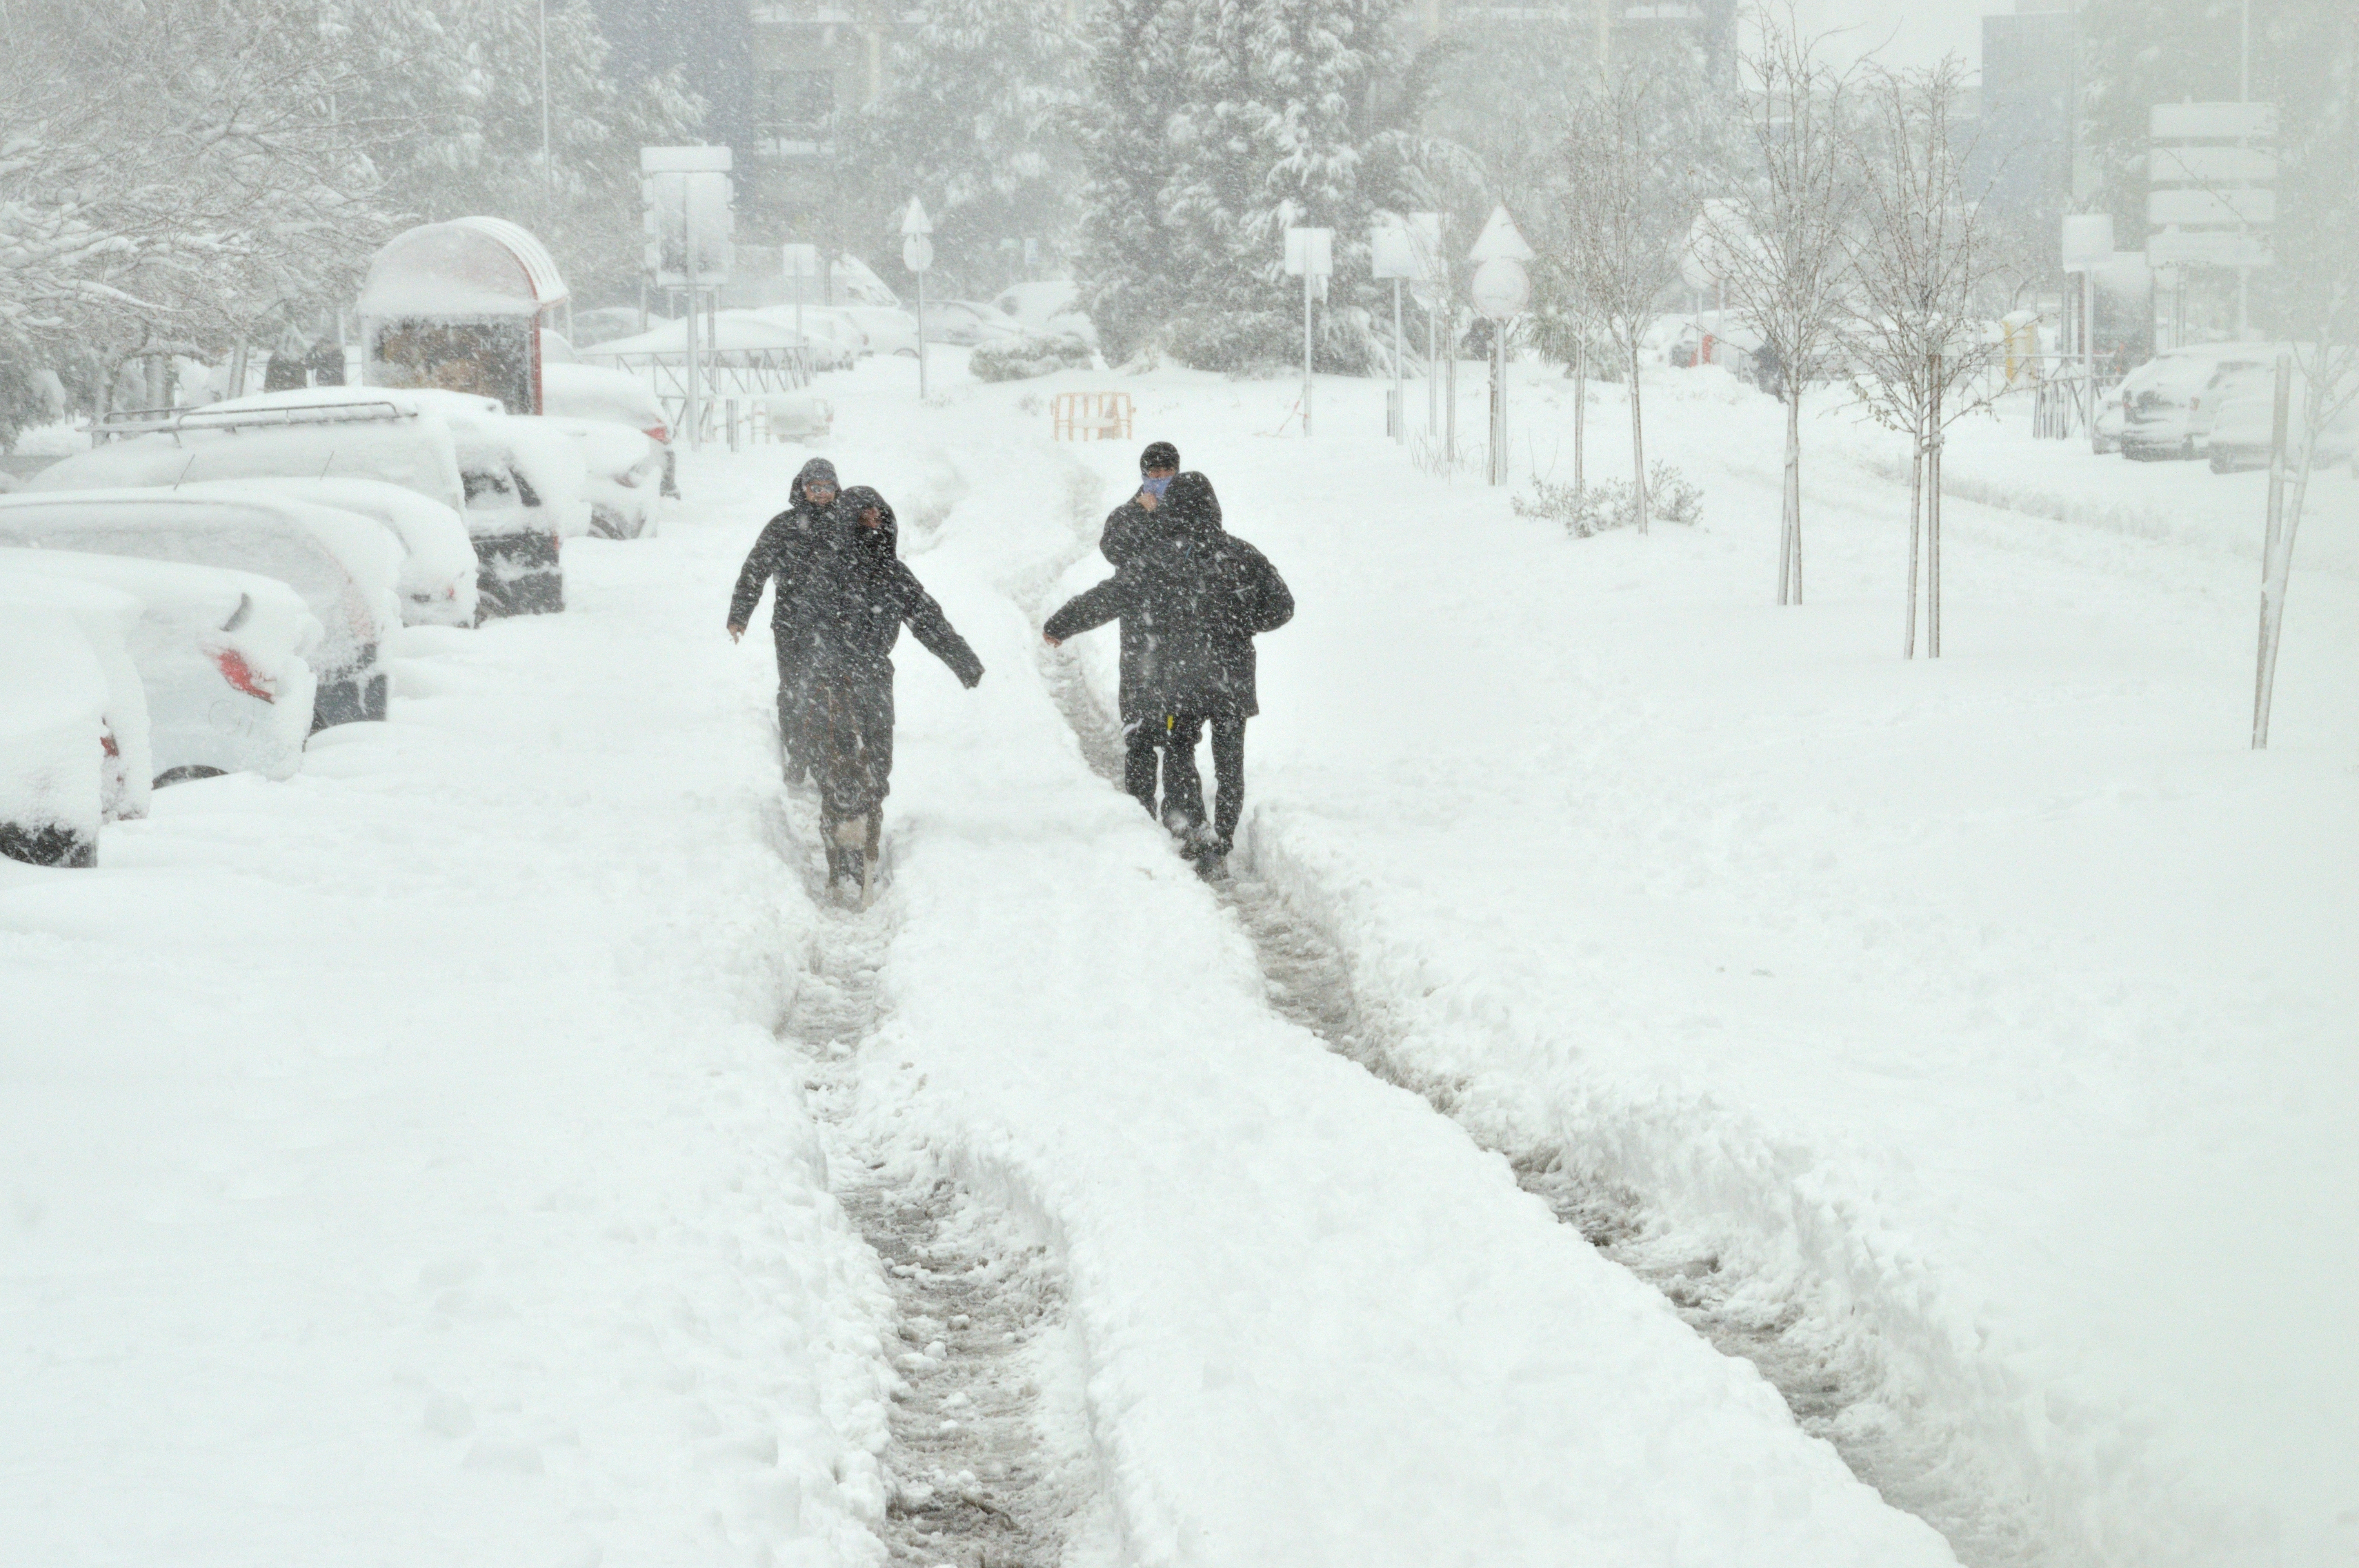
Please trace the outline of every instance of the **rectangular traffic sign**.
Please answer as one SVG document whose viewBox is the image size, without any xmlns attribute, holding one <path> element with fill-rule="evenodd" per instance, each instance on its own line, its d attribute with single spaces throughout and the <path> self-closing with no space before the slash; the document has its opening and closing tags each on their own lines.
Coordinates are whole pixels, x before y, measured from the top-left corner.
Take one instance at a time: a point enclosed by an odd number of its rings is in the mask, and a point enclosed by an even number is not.
<svg viewBox="0 0 2359 1568">
<path fill-rule="evenodd" d="M 2151 151 L 2149 181 L 2161 185 L 2187 184 L 2223 187 L 2267 183 L 2277 176 L 2277 158 L 2273 152 L 2257 148 L 2221 146 L 2155 146 Z"/>
<path fill-rule="evenodd" d="M 2157 103 L 2150 110 L 2150 135 L 2157 139 L 2194 140 L 2273 140 L 2278 133 L 2277 106 L 2273 103 Z"/>
<path fill-rule="evenodd" d="M 2150 189 L 2147 205 L 2147 222 L 2154 226 L 2183 225 L 2267 224 L 2274 220 L 2275 193 L 2267 189 L 2217 190 L 2199 189 Z"/>
</svg>

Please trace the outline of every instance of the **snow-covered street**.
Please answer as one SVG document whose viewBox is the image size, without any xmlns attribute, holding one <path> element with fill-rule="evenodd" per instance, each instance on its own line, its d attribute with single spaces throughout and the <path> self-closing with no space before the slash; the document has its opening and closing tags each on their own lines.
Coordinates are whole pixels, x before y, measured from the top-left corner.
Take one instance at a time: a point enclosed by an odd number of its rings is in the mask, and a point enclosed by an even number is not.
<svg viewBox="0 0 2359 1568">
<path fill-rule="evenodd" d="M 0 867 L 0 1555 L 38 1564 L 949 1563 L 1179 1565 L 2319 1564 L 2359 1563 L 2359 1359 L 2344 1325 L 2359 1282 L 2359 481 L 2319 478 L 2295 575 L 2271 751 L 2247 752 L 2258 517 L 2248 479 L 2128 465 L 1972 426 L 1951 446 L 1945 657 L 1898 659 L 1907 484 L 1888 441 L 1829 406 L 1805 429 L 1807 606 L 1774 607 L 1778 407 L 1712 369 L 1647 382 L 1647 446 L 1704 491 L 1701 523 L 1579 539 L 1383 438 L 1380 383 L 1321 378 L 1316 438 L 1281 429 L 1299 385 L 1173 371 L 980 384 L 948 353 L 922 406 L 909 362 L 879 357 L 832 381 L 835 464 L 899 510 L 902 552 L 988 667 L 972 693 L 904 638 L 882 895 L 857 913 L 821 901 L 810 809 L 778 779 L 768 639 L 722 631 L 736 565 L 809 451 L 788 444 L 682 458 L 684 502 L 656 539 L 568 542 L 566 614 L 398 634 L 391 720 L 321 733 L 291 782 L 223 777 L 159 791 L 149 820 L 110 825 L 97 871 Z M 1292 584 L 1300 613 L 1265 639 L 1234 886 L 1207 886 L 1102 773 L 1114 633 L 1044 647 L 1041 617 L 1105 572 L 1096 534 L 1147 439 L 1171 439 Z M 1516 481 L 1570 469 L 1570 386 L 1518 368 Z M 1047 396 L 1121 384 L 1138 403 L 1136 442 L 1051 442 Z M 1619 389 L 1591 396 L 1592 472 L 1628 472 Z M 1342 995 L 1289 997 L 1278 928 L 1317 946 Z"/>
</svg>

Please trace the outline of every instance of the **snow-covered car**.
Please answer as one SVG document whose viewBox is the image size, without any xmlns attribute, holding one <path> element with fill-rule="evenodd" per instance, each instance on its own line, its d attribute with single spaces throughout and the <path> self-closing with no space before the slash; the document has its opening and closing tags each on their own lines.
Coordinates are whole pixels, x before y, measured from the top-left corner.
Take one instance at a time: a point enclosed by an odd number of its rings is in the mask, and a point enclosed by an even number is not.
<svg viewBox="0 0 2359 1568">
<path fill-rule="evenodd" d="M 2100 391 L 2091 434 L 2092 452 L 2096 456 L 2120 453 L 2123 429 L 2126 420 L 2124 388 L 2125 382 Z"/>
<path fill-rule="evenodd" d="M 1023 335 L 1041 340 L 1067 333 L 1080 338 L 1093 350 L 1099 345 L 1095 326 L 1081 308 L 1077 286 L 1070 280 L 1043 280 L 1014 284 L 993 299 L 993 306 L 1016 323 Z"/>
<path fill-rule="evenodd" d="M 970 347 L 991 341 L 1013 340 L 1022 335 L 1018 324 L 991 305 L 959 300 L 927 301 L 921 313 L 926 341 Z"/>
<path fill-rule="evenodd" d="M 628 539 L 654 535 L 655 510 L 668 470 L 669 449 L 632 427 L 611 421 L 543 416 L 534 421 L 573 439 L 584 467 L 583 491 L 591 513 L 590 533 L 607 538 Z"/>
<path fill-rule="evenodd" d="M 81 594 L 54 593 L 29 602 L 10 594 L 15 579 L 0 579 L 0 856 L 40 866 L 87 867 L 96 865 L 99 832 L 112 787 L 117 797 L 129 771 L 122 765 L 123 738 L 110 712 L 115 687 L 85 628 L 94 621 L 125 622 L 137 610 L 130 597 L 77 584 Z"/>
<path fill-rule="evenodd" d="M 801 310 L 800 334 L 798 338 L 797 311 L 793 305 L 761 308 L 743 312 L 723 312 L 723 316 L 742 314 L 753 322 L 784 332 L 788 341 L 799 342 L 807 347 L 813 370 L 837 371 L 850 369 L 868 349 L 865 336 L 857 326 L 824 307 L 804 306 Z"/>
<path fill-rule="evenodd" d="M 311 729 L 386 717 L 390 684 L 379 654 L 383 641 L 399 623 L 400 546 L 385 526 L 350 513 L 259 492 L 190 495 L 157 488 L 61 492 L 25 492 L 0 498 L 0 546 L 62 549 L 233 568 L 279 579 L 295 590 L 321 627 Z"/>
<path fill-rule="evenodd" d="M 2276 351 L 2268 344 L 2245 343 L 2192 347 L 2167 351 L 2127 373 L 2121 385 L 2124 416 L 2120 440 L 2123 455 L 2133 460 L 2192 459 L 2201 456 L 2221 404 L 2256 371 L 2265 372 L 2273 362 Z"/>
<path fill-rule="evenodd" d="M 163 485 L 257 477 L 343 477 L 373 479 L 402 486 L 456 509 L 464 496 L 451 432 L 440 416 L 411 394 L 364 387 L 316 387 L 228 400 L 179 412 L 165 427 L 72 454 L 39 470 L 25 486 L 29 492 Z"/>
<path fill-rule="evenodd" d="M 897 306 L 853 305 L 835 308 L 840 315 L 852 321 L 862 332 L 872 353 L 915 357 L 919 351 L 920 332 L 916 316 Z"/>
<path fill-rule="evenodd" d="M 2234 390 L 2224 395 L 2205 445 L 2212 471 L 2223 473 L 2267 468 L 2271 460 L 2275 414 L 2274 372 L 2272 368 L 2240 378 Z M 2320 433 L 2312 463 L 2317 470 L 2359 460 L 2359 404 L 2346 405 Z M 2288 461 L 2299 464 L 2308 384 L 2298 367 L 2289 385 Z"/>
<path fill-rule="evenodd" d="M 658 399 L 643 379 L 625 372 L 598 365 L 572 364 L 543 367 L 543 413 L 548 416 L 577 420 L 593 420 L 620 424 L 639 431 L 660 448 L 662 460 L 661 494 L 677 496 L 676 461 L 669 419 Z"/>
<path fill-rule="evenodd" d="M 146 816 L 152 787 L 152 736 L 146 689 L 130 649 L 142 609 L 136 597 L 106 584 L 49 575 L 0 572 L 0 620 L 28 619 L 62 612 L 94 660 L 103 687 L 99 742 L 101 816 L 108 821 Z"/>
<path fill-rule="evenodd" d="M 449 507 L 405 488 L 376 480 L 332 478 L 320 479 L 269 476 L 179 486 L 180 492 L 249 492 L 288 496 L 369 517 L 392 531 L 406 551 L 398 585 L 403 623 L 468 627 L 475 624 L 479 597 L 476 558 L 463 518 Z"/>
<path fill-rule="evenodd" d="M 311 725 L 317 682 L 309 658 L 323 638 L 321 624 L 288 584 L 250 572 L 69 550 L 0 548 L 0 586 L 37 579 L 93 586 L 128 595 L 140 608 L 126 644 L 146 697 L 151 755 L 144 765 L 158 786 L 232 772 L 248 772 L 280 780 L 297 772 Z"/>
<path fill-rule="evenodd" d="M 478 561 L 478 621 L 501 616 L 562 611 L 564 605 L 561 541 L 591 532 L 592 508 L 586 493 L 588 471 L 575 438 L 542 417 L 509 415 L 496 398 L 422 388 L 404 394 L 440 412 L 451 431 L 465 491 L 464 516 Z"/>
</svg>

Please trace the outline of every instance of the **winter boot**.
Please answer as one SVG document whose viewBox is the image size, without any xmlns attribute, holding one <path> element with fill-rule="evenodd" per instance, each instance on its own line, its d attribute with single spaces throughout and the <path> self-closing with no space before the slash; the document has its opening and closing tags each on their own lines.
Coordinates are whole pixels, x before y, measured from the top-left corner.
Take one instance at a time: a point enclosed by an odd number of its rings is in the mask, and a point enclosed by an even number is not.
<svg viewBox="0 0 2359 1568">
<path fill-rule="evenodd" d="M 834 825 L 830 849 L 832 885 L 840 898 L 848 903 L 864 903 L 868 895 L 876 814 L 873 811 L 844 818 Z"/>
</svg>

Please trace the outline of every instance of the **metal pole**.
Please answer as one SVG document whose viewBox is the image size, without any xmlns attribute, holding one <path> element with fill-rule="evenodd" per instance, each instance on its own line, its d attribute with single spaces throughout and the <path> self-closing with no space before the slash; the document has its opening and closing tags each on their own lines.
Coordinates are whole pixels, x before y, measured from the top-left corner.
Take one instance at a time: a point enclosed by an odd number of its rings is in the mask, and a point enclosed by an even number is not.
<svg viewBox="0 0 2359 1568">
<path fill-rule="evenodd" d="M 690 450 L 701 450 L 701 406 L 697 351 L 697 307 L 696 286 L 699 271 L 693 209 L 687 182 L 694 179 L 694 175 L 684 175 L 683 179 L 682 211 L 684 217 L 684 260 L 686 268 L 685 355 L 686 385 L 684 406 Z"/>
<path fill-rule="evenodd" d="M 1505 449 L 1506 421 L 1506 390 L 1504 344 L 1506 323 L 1494 319 L 1491 377 L 1489 460 L 1488 482 L 1495 486 L 1506 482 L 1506 464 Z"/>
<path fill-rule="evenodd" d="M 2082 269 L 2082 347 L 2084 362 L 2082 408 L 2085 430 L 2093 431 L 2095 409 L 2094 271 L 2093 266 Z"/>
<path fill-rule="evenodd" d="M 1304 276 L 1303 390 L 1301 401 L 1303 435 L 1307 438 L 1311 435 L 1312 388 L 1312 275 L 1309 265 L 1306 244 Z"/>
<path fill-rule="evenodd" d="M 2282 352 L 2277 361 L 2274 390 L 2271 455 L 2267 492 L 2252 749 L 2267 747 L 2284 581 L 2277 568 L 2280 551 L 2290 391 L 2291 358 Z"/>
<path fill-rule="evenodd" d="M 549 99 L 547 14 L 547 0 L 539 0 L 539 59 L 542 146 L 545 183 L 544 227 L 553 218 L 555 199 L 554 164 L 551 160 L 551 114 Z"/>
<path fill-rule="evenodd" d="M 1394 438 L 1397 441 L 1406 440 L 1405 379 L 1401 297 L 1402 286 L 1400 278 L 1395 277 L 1393 293 L 1394 337 L 1394 379 L 1392 420 Z"/>
<path fill-rule="evenodd" d="M 919 360 L 920 398 L 922 402 L 928 395 L 928 365 L 924 320 L 924 271 L 917 273 L 917 288 L 919 309 L 919 338 L 918 356 Z"/>
<path fill-rule="evenodd" d="M 1456 453 L 1456 432 L 1458 407 L 1456 383 L 1458 360 L 1455 350 L 1455 300 L 1451 302 L 1452 320 L 1443 333 L 1443 351 L 1447 356 L 1444 395 L 1444 455 L 1448 472 L 1454 474 Z"/>
<path fill-rule="evenodd" d="M 1439 436 L 1439 395 L 1440 372 L 1438 344 L 1438 319 L 1435 308 L 1430 303 L 1427 308 L 1428 324 L 1428 438 L 1430 441 Z"/>
</svg>

